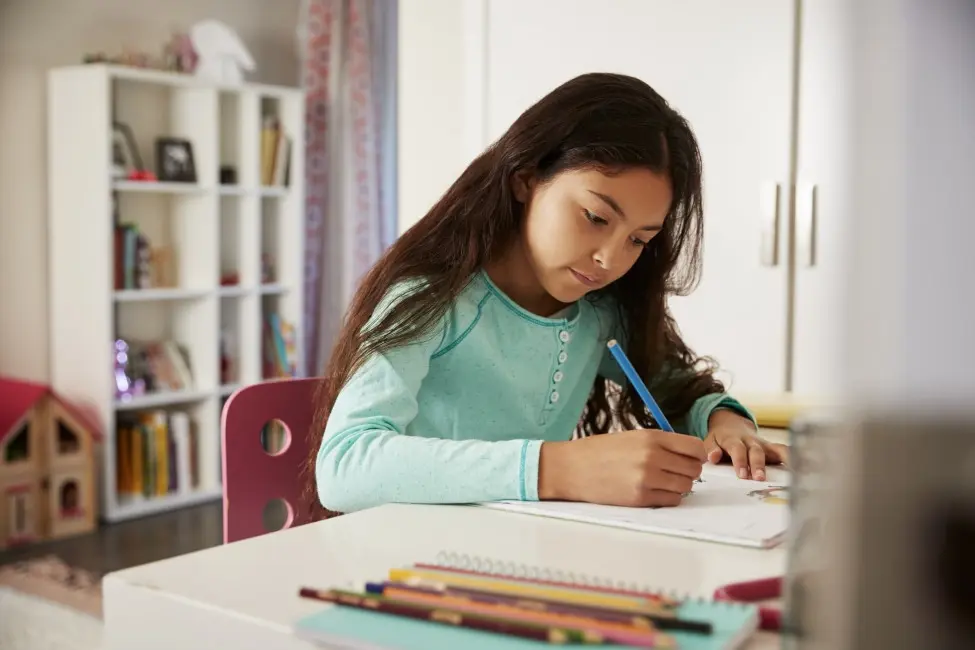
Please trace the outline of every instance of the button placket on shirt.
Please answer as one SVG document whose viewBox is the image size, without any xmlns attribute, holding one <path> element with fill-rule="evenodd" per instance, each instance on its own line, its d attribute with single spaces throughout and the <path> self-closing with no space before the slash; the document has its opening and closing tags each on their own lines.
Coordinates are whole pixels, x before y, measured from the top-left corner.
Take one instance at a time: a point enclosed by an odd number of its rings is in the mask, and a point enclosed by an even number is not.
<svg viewBox="0 0 975 650">
<path fill-rule="evenodd" d="M 565 347 L 571 339 L 571 334 L 564 329 L 559 332 L 558 337 L 561 343 L 559 355 L 557 357 L 559 365 L 564 364 L 568 357 Z M 559 401 L 560 395 L 555 385 L 562 381 L 564 374 L 562 370 L 558 368 L 552 377 L 553 387 L 551 391 L 549 401 L 553 405 Z"/>
</svg>

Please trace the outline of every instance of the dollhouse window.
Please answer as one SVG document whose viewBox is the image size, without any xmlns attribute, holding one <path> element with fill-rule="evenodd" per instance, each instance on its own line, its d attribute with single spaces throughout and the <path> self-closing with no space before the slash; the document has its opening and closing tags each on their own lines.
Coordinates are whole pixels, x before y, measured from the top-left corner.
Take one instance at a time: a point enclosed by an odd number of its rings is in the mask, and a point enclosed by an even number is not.
<svg viewBox="0 0 975 650">
<path fill-rule="evenodd" d="M 57 420 L 57 446 L 59 454 L 70 454 L 80 452 L 80 441 L 77 434 L 60 420 Z"/>
<path fill-rule="evenodd" d="M 60 508 L 60 513 L 62 517 L 78 516 L 82 514 L 80 503 L 80 491 L 77 481 L 72 479 L 64 482 L 61 486 L 59 494 Z"/>
<path fill-rule="evenodd" d="M 11 463 L 27 460 L 30 454 L 29 443 L 29 423 L 25 423 L 17 433 L 12 436 L 6 446 L 4 462 Z"/>
<path fill-rule="evenodd" d="M 30 535 L 30 521 L 28 509 L 28 501 L 30 494 L 25 491 L 19 491 L 8 494 L 10 519 L 9 525 L 10 537 L 24 537 Z"/>
</svg>

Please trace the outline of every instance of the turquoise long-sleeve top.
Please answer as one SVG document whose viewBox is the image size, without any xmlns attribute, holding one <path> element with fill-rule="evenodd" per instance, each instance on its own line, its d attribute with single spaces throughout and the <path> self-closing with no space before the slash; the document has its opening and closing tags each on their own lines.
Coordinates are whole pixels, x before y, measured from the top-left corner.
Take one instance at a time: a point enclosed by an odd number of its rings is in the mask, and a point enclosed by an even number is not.
<svg viewBox="0 0 975 650">
<path fill-rule="evenodd" d="M 532 314 L 507 297 L 484 272 L 479 272 L 449 308 L 434 331 L 407 345 L 368 359 L 342 388 L 331 411 L 316 459 L 317 493 L 324 508 L 346 513 L 386 503 L 470 503 L 498 500 L 538 500 L 539 451 L 543 442 L 571 439 L 598 374 L 622 385 L 626 379 L 605 345 L 618 334 L 617 316 L 604 302 L 581 300 L 551 319 Z M 676 430 L 703 439 L 707 435 L 709 415 L 717 408 L 729 407 L 751 418 L 750 413 L 729 394 L 719 393 L 698 398 L 684 420 L 672 423 Z M 389 293 L 374 314 L 374 320 L 412 285 L 404 284 Z"/>
</svg>

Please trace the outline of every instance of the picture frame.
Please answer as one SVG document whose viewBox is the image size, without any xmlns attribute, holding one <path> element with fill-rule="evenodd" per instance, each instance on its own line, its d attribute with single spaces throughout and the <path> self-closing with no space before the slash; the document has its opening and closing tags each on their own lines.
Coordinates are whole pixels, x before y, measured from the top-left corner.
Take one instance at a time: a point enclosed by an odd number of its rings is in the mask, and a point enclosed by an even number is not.
<svg viewBox="0 0 975 650">
<path fill-rule="evenodd" d="M 113 125 L 111 145 L 111 174 L 113 179 L 125 179 L 130 177 L 144 169 L 143 162 L 138 150 L 132 130 L 125 122 L 114 121 Z"/>
<path fill-rule="evenodd" d="M 197 178 L 192 143 L 188 140 L 180 138 L 165 137 L 156 139 L 156 152 L 157 174 L 159 181 L 166 182 L 174 182 L 197 183 Z"/>
</svg>

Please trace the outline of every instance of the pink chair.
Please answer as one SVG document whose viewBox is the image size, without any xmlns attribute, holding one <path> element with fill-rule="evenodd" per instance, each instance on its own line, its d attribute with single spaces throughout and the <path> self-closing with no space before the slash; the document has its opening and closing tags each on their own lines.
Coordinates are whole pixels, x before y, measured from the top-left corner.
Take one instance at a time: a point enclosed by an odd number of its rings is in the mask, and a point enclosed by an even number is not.
<svg viewBox="0 0 975 650">
<path fill-rule="evenodd" d="M 244 387 L 234 392 L 224 405 L 221 420 L 223 485 L 224 544 L 268 533 L 263 520 L 265 508 L 278 498 L 283 501 L 287 510 L 287 518 L 282 529 L 305 524 L 312 520 L 304 490 L 305 465 L 310 449 L 309 436 L 314 417 L 316 392 L 320 384 L 321 378 L 272 380 Z M 261 438 L 262 429 L 274 419 L 284 424 L 288 432 L 282 449 L 273 455 L 265 451 Z"/>
</svg>

